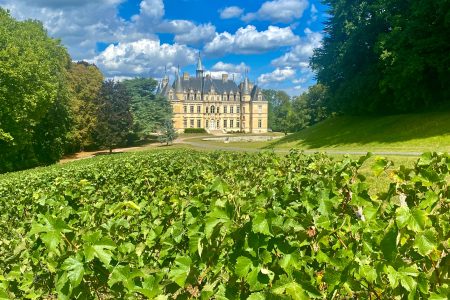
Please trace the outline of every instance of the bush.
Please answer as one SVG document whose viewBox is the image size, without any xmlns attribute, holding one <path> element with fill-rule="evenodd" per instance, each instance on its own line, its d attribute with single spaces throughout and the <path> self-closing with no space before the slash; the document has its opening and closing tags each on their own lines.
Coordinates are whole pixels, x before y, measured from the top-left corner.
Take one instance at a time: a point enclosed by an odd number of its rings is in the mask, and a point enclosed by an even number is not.
<svg viewBox="0 0 450 300">
<path fill-rule="evenodd" d="M 190 134 L 195 133 L 207 133 L 205 129 L 203 128 L 186 128 L 184 131 L 184 133 Z"/>
</svg>

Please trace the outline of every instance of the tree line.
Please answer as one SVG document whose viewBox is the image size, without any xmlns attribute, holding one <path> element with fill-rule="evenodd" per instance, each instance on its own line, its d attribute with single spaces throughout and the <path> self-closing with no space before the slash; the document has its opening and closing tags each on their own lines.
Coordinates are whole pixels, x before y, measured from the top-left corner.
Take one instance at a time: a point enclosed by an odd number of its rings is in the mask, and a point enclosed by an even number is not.
<svg viewBox="0 0 450 300">
<path fill-rule="evenodd" d="M 105 79 L 102 73 L 95 65 L 84 62 L 72 62 L 69 54 L 60 41 L 50 38 L 40 21 L 29 20 L 21 22 L 12 18 L 8 12 L 0 8 L 0 173 L 54 163 L 64 155 L 84 150 L 91 150 L 103 148 L 111 149 L 118 146 L 130 145 L 148 140 L 152 133 L 167 125 L 167 121 L 171 119 L 171 106 L 165 99 L 156 95 L 157 82 L 150 78 L 137 78 L 119 82 Z"/>
<path fill-rule="evenodd" d="M 333 115 L 378 115 L 419 112 L 426 110 L 450 109 L 450 0 L 370 0 L 355 1 L 351 0 L 325 0 L 321 2 L 328 7 L 329 17 L 326 21 L 322 46 L 316 49 L 310 62 L 318 83 L 300 96 L 291 98 L 283 91 L 268 90 L 264 91 L 266 98 L 269 102 L 269 128 L 275 131 L 292 132 L 305 128 Z"/>
</svg>

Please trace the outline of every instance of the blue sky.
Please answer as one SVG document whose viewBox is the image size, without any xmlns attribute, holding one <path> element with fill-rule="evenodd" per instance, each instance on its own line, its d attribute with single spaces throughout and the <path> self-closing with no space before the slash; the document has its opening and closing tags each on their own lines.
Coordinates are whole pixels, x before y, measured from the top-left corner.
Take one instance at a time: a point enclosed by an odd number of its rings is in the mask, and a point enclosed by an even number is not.
<svg viewBox="0 0 450 300">
<path fill-rule="evenodd" d="M 309 68 L 308 60 L 314 48 L 321 45 L 323 24 L 326 19 L 326 8 L 317 0 L 222 1 L 202 0 L 23 0 L 0 0 L 0 6 L 9 9 L 14 17 L 21 19 L 31 18 L 41 20 L 51 36 L 60 38 L 69 51 L 74 60 L 85 60 L 96 63 L 107 77 L 119 79 L 138 76 L 160 78 L 166 69 L 172 75 L 180 64 L 182 71 L 194 73 L 196 58 L 200 50 L 206 70 L 218 78 L 223 73 L 233 74 L 237 81 L 241 79 L 245 70 L 249 68 L 249 78 L 265 88 L 283 89 L 292 95 L 298 95 L 314 82 L 314 75 Z"/>
</svg>

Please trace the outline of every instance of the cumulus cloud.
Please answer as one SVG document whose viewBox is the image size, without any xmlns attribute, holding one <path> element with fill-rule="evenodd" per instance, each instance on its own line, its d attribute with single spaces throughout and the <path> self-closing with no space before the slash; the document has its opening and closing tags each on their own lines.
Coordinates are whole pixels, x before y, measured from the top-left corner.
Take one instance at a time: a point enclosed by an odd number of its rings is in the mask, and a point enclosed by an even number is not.
<svg viewBox="0 0 450 300">
<path fill-rule="evenodd" d="M 216 31 L 216 27 L 209 23 L 204 25 L 195 26 L 188 32 L 176 35 L 174 39 L 176 43 L 182 43 L 188 45 L 198 45 L 204 42 L 211 41 L 215 36 Z"/>
<path fill-rule="evenodd" d="M 169 33 L 175 35 L 175 42 L 182 43 L 187 43 L 187 34 L 191 32 L 195 33 L 189 44 L 193 45 L 211 40 L 215 35 L 215 28 L 210 24 L 198 25 L 188 20 L 168 20 L 164 18 L 165 12 L 164 2 L 160 0 L 141 0 L 139 12 L 128 21 L 118 17 L 118 6 L 127 0 L 24 0 L 20 1 L 14 0 L 0 0 L 0 6 L 10 10 L 13 16 L 19 19 L 36 19 L 41 20 L 51 36 L 62 39 L 63 44 L 67 47 L 74 60 L 91 59 L 98 54 L 96 51 L 98 42 L 105 44 L 121 42 L 123 43 L 147 39 L 158 41 L 157 33 Z"/>
<path fill-rule="evenodd" d="M 205 45 L 204 49 L 206 53 L 213 55 L 220 55 L 228 53 L 247 54 L 261 53 L 281 47 L 296 44 L 299 40 L 290 27 L 281 28 L 276 26 L 269 26 L 266 31 L 258 31 L 255 26 L 249 25 L 247 27 L 238 29 L 234 35 L 227 32 L 224 32 L 216 35 L 213 40 Z"/>
<path fill-rule="evenodd" d="M 100 67 L 105 72 L 107 77 L 130 76 L 144 76 L 161 77 L 166 67 L 172 70 L 179 65 L 182 67 L 191 64 L 195 63 L 197 56 L 197 51 L 184 45 L 174 44 L 162 44 L 158 41 L 147 39 L 142 39 L 134 42 L 124 43 L 108 46 L 102 53 L 95 57 L 92 61 Z"/>
<path fill-rule="evenodd" d="M 232 7 L 227 7 L 219 11 L 221 19 L 227 19 L 236 18 L 240 17 L 243 13 L 245 11 L 241 8 L 236 6 L 230 6 Z"/>
<path fill-rule="evenodd" d="M 299 43 L 296 45 L 288 52 L 282 56 L 273 60 L 272 63 L 275 67 L 288 67 L 300 69 L 304 69 L 309 67 L 309 60 L 313 53 L 314 49 L 320 47 L 323 37 L 323 35 L 319 32 L 314 32 L 307 28 L 305 30 L 305 37 L 301 39 Z"/>
<path fill-rule="evenodd" d="M 274 22 L 285 23 L 289 23 L 296 19 L 300 19 L 307 8 L 309 4 L 308 0 L 274 0 L 272 1 L 268 1 L 263 3 L 259 10 L 255 12 L 245 14 L 242 18 L 243 21 L 248 22 L 255 20 L 266 20 Z"/>
<path fill-rule="evenodd" d="M 296 71 L 291 68 L 287 67 L 288 68 L 276 68 L 273 72 L 269 73 L 261 74 L 258 78 L 258 82 L 263 86 L 267 86 L 273 83 L 280 83 L 293 78 L 296 76 Z"/>
<path fill-rule="evenodd" d="M 208 73 L 209 74 L 214 78 L 221 79 L 223 74 L 228 74 L 229 78 L 238 82 L 243 80 L 245 72 L 250 70 L 249 66 L 242 62 L 240 64 L 236 64 L 226 63 L 220 61 L 214 65 Z"/>
<path fill-rule="evenodd" d="M 310 13 L 310 17 L 311 19 L 307 22 L 310 24 L 316 21 L 317 21 L 318 15 L 318 10 L 314 4 L 311 5 Z"/>
</svg>

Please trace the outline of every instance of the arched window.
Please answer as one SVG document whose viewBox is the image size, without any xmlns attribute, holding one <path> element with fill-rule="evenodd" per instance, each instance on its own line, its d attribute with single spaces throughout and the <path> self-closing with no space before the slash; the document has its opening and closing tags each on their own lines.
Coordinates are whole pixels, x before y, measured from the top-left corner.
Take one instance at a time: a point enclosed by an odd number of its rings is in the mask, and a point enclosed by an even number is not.
<svg viewBox="0 0 450 300">
<path fill-rule="evenodd" d="M 210 109 L 211 113 L 215 113 L 215 107 L 213 106 L 212 105 Z"/>
</svg>

